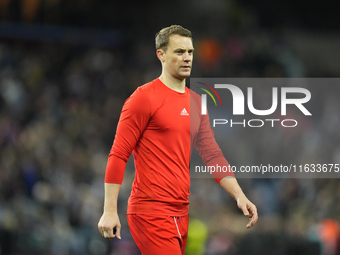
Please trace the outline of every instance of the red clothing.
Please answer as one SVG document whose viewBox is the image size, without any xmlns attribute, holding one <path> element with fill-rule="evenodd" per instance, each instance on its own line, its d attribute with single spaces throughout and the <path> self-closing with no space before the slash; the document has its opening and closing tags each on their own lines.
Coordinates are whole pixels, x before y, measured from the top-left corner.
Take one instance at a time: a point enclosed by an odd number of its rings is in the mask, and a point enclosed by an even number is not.
<svg viewBox="0 0 340 255">
<path fill-rule="evenodd" d="M 126 100 L 121 113 L 114 142 L 110 153 L 106 171 L 105 183 L 122 183 L 126 163 L 132 151 L 134 156 L 136 172 L 128 205 L 128 214 L 154 214 L 176 216 L 183 216 L 188 214 L 190 178 L 189 164 L 192 149 L 194 144 L 206 165 L 228 165 L 213 136 L 213 132 L 210 125 L 208 116 L 200 114 L 200 96 L 186 88 L 185 93 L 179 93 L 167 87 L 159 79 L 155 80 L 140 87 Z M 222 178 L 217 178 L 218 183 Z"/>
<path fill-rule="evenodd" d="M 153 255 L 157 254 L 168 255 L 184 255 L 188 236 L 189 219 L 189 215 L 179 217 L 156 215 L 134 214 L 129 214 L 127 217 L 131 234 L 140 250 L 143 255 Z"/>
</svg>

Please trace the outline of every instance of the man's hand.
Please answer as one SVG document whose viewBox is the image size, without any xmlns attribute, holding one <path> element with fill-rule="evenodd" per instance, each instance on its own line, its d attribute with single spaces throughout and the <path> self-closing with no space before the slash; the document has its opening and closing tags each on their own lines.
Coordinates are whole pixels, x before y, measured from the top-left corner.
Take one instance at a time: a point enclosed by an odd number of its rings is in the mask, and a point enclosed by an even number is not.
<svg viewBox="0 0 340 255">
<path fill-rule="evenodd" d="M 119 239 L 121 239 L 120 230 L 121 232 L 121 226 L 119 218 L 117 213 L 108 213 L 104 212 L 98 223 L 98 228 L 101 234 L 107 239 L 112 239 L 116 237 Z M 114 232 L 114 227 L 116 230 L 115 234 Z"/>
<path fill-rule="evenodd" d="M 256 206 L 248 200 L 249 199 L 245 196 L 236 179 L 234 178 L 224 177 L 220 182 L 220 186 L 232 196 L 237 202 L 238 207 L 240 208 L 245 216 L 249 217 L 249 223 L 245 226 L 248 228 L 252 227 L 257 221 L 258 219 L 258 215 Z"/>
<path fill-rule="evenodd" d="M 112 239 L 116 237 L 121 240 L 120 230 L 121 232 L 121 226 L 117 211 L 117 201 L 120 188 L 121 184 L 109 183 L 105 183 L 105 191 L 104 208 L 104 212 L 100 219 L 98 224 L 98 228 L 101 234 L 107 239 Z M 116 232 L 113 232 L 115 228 Z"/>
<path fill-rule="evenodd" d="M 246 196 L 242 196 L 239 198 L 237 198 L 237 204 L 238 206 L 242 211 L 245 216 L 249 217 L 249 221 L 247 225 L 245 226 L 248 228 L 252 227 L 257 221 L 258 219 L 257 209 L 256 206 L 247 199 Z"/>
</svg>

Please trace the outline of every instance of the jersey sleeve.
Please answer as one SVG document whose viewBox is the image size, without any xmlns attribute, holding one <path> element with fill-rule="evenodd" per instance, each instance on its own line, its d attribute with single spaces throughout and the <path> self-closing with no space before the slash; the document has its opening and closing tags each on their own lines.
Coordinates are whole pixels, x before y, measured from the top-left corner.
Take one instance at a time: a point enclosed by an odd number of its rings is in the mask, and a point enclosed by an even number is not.
<svg viewBox="0 0 340 255">
<path fill-rule="evenodd" d="M 124 103 L 118 124 L 114 141 L 110 152 L 108 158 L 105 177 L 105 183 L 116 183 L 121 184 L 124 177 L 125 167 L 130 155 L 144 131 L 148 123 L 151 116 L 151 109 L 150 100 L 147 93 L 140 89 L 137 89 Z"/>
<path fill-rule="evenodd" d="M 215 167 L 216 170 L 218 166 L 222 167 L 226 167 L 223 169 L 230 169 L 228 161 L 225 158 L 219 146 L 214 137 L 214 133 L 210 125 L 209 116 L 207 115 L 202 115 L 202 117 L 199 129 L 198 134 L 195 140 L 195 146 L 198 152 L 201 157 L 204 164 L 209 167 Z M 236 177 L 232 171 L 224 171 L 226 172 L 220 171 L 221 172 L 215 171 L 217 172 L 212 172 L 214 179 L 219 183 L 221 179 L 227 176 Z"/>
</svg>

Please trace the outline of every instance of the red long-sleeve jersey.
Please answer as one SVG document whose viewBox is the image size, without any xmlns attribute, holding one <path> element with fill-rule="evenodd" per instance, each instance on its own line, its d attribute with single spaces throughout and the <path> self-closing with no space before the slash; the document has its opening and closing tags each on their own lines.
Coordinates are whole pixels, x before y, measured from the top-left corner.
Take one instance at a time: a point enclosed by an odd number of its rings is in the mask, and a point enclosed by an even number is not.
<svg viewBox="0 0 340 255">
<path fill-rule="evenodd" d="M 189 162 L 193 146 L 195 145 L 205 165 L 229 165 L 214 138 L 207 115 L 201 115 L 200 96 L 186 88 L 185 93 L 179 93 L 167 87 L 159 79 L 155 80 L 140 87 L 125 101 L 118 124 L 115 139 L 108 160 L 105 179 L 105 183 L 122 183 L 126 164 L 132 151 L 134 156 L 135 168 L 135 178 L 128 204 L 128 214 L 155 214 L 181 216 L 188 214 L 190 178 Z M 219 182 L 223 176 L 219 176 L 215 181 Z M 233 175 L 231 172 L 224 175 Z"/>
</svg>

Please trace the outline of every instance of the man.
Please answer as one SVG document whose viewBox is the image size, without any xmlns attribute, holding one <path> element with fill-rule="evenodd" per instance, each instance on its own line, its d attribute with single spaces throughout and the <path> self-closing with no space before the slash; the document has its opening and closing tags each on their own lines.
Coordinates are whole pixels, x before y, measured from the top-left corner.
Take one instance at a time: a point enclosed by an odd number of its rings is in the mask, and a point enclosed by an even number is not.
<svg viewBox="0 0 340 255">
<path fill-rule="evenodd" d="M 189 218 L 188 214 L 190 178 L 189 164 L 192 147 L 196 147 L 206 165 L 228 165 L 214 138 L 207 115 L 200 114 L 200 99 L 198 95 L 191 92 L 185 85 L 185 80 L 190 74 L 192 66 L 194 48 L 192 42 L 191 32 L 178 25 L 174 25 L 163 29 L 156 36 L 156 43 L 157 55 L 162 65 L 162 73 L 160 77 L 140 87 L 126 100 L 121 113 L 114 142 L 108 160 L 105 179 L 105 191 L 104 212 L 98 224 L 99 231 L 107 239 L 117 238 L 121 239 L 120 231 L 121 227 L 117 211 L 117 200 L 120 187 L 123 180 L 125 165 L 132 151 L 134 156 L 136 171 L 131 194 L 128 204 L 128 221 L 132 236 L 143 255 L 151 254 L 174 255 L 184 254 L 187 238 Z M 232 173 L 227 176 L 219 176 L 215 178 L 219 185 L 231 195 L 237 202 L 238 207 L 250 218 L 247 228 L 253 226 L 258 219 L 256 208 L 246 197 L 243 193 Z M 115 227 L 116 233 L 112 232 Z"/>
</svg>

